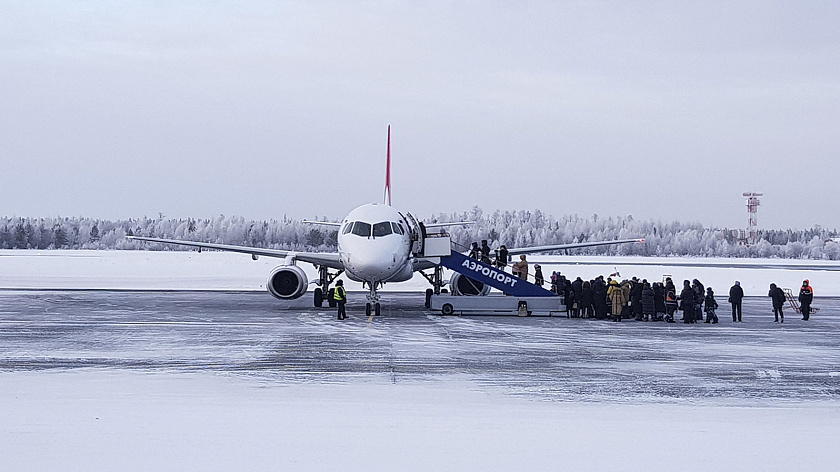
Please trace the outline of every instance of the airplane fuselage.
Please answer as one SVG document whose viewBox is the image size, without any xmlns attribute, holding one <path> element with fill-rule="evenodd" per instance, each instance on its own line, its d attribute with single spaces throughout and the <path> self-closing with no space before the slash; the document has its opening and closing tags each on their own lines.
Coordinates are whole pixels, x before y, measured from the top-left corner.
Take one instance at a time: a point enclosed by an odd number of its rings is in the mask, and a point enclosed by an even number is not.
<svg viewBox="0 0 840 472">
<path fill-rule="evenodd" d="M 417 231 L 402 214 L 392 207 L 384 204 L 366 204 L 352 210 L 342 222 L 338 232 L 338 253 L 348 278 L 355 281 L 368 283 L 374 285 L 387 282 L 399 282 L 408 280 L 413 276 L 412 233 Z"/>
</svg>

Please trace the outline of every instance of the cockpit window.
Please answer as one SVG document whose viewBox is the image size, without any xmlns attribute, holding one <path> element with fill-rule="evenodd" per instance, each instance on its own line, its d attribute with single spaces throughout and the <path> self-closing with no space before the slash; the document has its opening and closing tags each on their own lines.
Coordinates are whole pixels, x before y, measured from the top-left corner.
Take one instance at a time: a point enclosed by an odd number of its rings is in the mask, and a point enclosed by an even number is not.
<svg viewBox="0 0 840 472">
<path fill-rule="evenodd" d="M 401 226 L 395 222 L 391 222 L 392 228 L 394 233 L 400 234 L 404 234 L 404 232 Z"/>
<path fill-rule="evenodd" d="M 348 234 L 351 230 L 353 226 L 353 222 L 347 222 L 342 231 L 342 234 Z"/>
<path fill-rule="evenodd" d="M 386 236 L 392 233 L 391 223 L 387 221 L 383 222 L 377 223 L 373 225 L 373 237 L 381 237 Z"/>
<path fill-rule="evenodd" d="M 371 226 L 369 223 L 358 221 L 356 221 L 353 226 L 352 234 L 364 237 L 371 237 Z"/>
</svg>

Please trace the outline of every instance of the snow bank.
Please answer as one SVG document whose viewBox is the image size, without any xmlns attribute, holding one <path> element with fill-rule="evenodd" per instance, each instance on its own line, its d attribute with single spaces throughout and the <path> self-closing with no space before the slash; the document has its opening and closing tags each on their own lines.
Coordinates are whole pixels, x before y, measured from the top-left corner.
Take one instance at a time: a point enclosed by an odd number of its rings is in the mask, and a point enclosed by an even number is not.
<svg viewBox="0 0 840 472">
<path fill-rule="evenodd" d="M 404 384 L 278 384 L 246 378 L 200 374 L 156 374 L 119 371 L 85 370 L 59 373 L 31 372 L 0 373 L 1 456 L 5 470 L 50 471 L 121 470 L 125 471 L 306 470 L 443 470 L 486 471 L 600 470 L 623 471 L 795 470 L 832 471 L 840 459 L 840 448 L 834 447 L 840 415 L 837 402 L 771 406 L 703 403 L 677 405 L 546 402 L 505 396 L 492 391 L 477 392 L 461 382 Z"/>
</svg>

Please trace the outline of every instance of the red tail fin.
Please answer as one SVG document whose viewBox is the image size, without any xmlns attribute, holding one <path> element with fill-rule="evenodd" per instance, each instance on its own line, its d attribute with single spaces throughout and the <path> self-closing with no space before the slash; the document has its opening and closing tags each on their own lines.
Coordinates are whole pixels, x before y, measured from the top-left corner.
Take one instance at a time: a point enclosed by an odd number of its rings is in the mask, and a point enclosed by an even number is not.
<svg viewBox="0 0 840 472">
<path fill-rule="evenodd" d="M 388 125 L 387 144 L 387 151 L 386 172 L 385 195 L 385 199 L 384 203 L 391 206 L 391 196 L 390 173 L 390 125 Z"/>
</svg>

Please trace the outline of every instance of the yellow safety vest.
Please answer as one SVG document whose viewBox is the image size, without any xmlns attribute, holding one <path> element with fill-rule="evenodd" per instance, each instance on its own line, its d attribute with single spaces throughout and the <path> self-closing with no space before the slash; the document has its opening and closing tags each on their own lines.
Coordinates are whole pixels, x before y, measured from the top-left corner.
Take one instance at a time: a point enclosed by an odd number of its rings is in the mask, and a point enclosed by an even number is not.
<svg viewBox="0 0 840 472">
<path fill-rule="evenodd" d="M 346 292 L 343 286 L 336 286 L 334 290 L 333 297 L 334 300 L 339 301 L 344 301 L 346 298 Z"/>
</svg>

